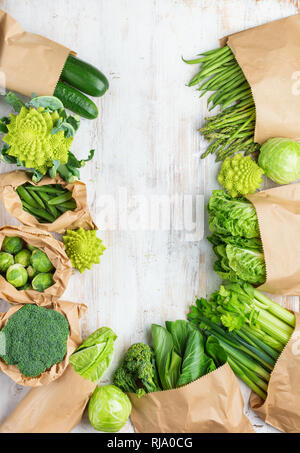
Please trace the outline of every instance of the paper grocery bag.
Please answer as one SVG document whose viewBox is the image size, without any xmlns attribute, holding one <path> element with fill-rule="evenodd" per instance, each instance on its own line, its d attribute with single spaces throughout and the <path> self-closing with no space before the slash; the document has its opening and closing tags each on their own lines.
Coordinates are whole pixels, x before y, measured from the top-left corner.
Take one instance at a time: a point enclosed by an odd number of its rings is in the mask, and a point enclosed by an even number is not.
<svg viewBox="0 0 300 453">
<path fill-rule="evenodd" d="M 49 233 L 38 229 L 25 226 L 2 226 L 0 229 L 0 250 L 5 236 L 17 236 L 21 238 L 27 243 L 39 248 L 45 252 L 55 268 L 55 273 L 53 274 L 54 284 L 43 292 L 39 292 L 32 289 L 26 290 L 19 290 L 12 285 L 0 274 L 0 298 L 12 303 L 30 303 L 47 304 L 49 299 L 53 298 L 59 298 L 65 291 L 72 272 L 72 266 L 70 261 L 65 252 L 63 243 L 57 240 Z"/>
<path fill-rule="evenodd" d="M 45 386 L 31 389 L 17 407 L 8 417 L 0 427 L 0 433 L 69 433 L 80 422 L 86 406 L 97 385 L 82 377 L 74 371 L 70 364 L 63 375 L 58 379 Z"/>
<path fill-rule="evenodd" d="M 255 142 L 261 144 L 271 137 L 285 137 L 293 139 L 300 139 L 300 125 L 299 121 L 300 103 L 300 14 L 268 23 L 264 25 L 252 28 L 230 36 L 227 43 L 232 50 L 251 87 L 256 109 Z"/>
<path fill-rule="evenodd" d="M 74 351 L 82 342 L 79 325 L 79 319 L 85 312 L 87 308 L 86 305 L 63 301 L 58 301 L 54 299 L 42 304 L 46 308 L 56 310 L 65 316 L 69 324 L 70 332 L 67 342 L 67 352 L 62 362 L 54 365 L 48 370 L 36 377 L 26 377 L 22 375 L 18 367 L 14 365 L 8 365 L 0 358 L 0 369 L 18 384 L 20 385 L 32 387 L 44 386 L 55 380 L 63 374 L 68 365 L 70 356 Z M 8 310 L 6 313 L 0 313 L 0 330 L 4 327 L 8 319 L 17 311 L 25 305 L 16 305 Z M 41 400 L 39 404 L 43 404 Z"/>
<path fill-rule="evenodd" d="M 259 287 L 260 290 L 279 295 L 300 295 L 300 183 L 273 188 L 256 193 L 247 196 L 248 200 L 252 202 L 257 212 L 259 227 L 263 246 L 266 268 L 266 282 Z"/>
<path fill-rule="evenodd" d="M 296 325 L 293 333 L 289 341 L 280 356 L 273 370 L 268 386 L 267 398 L 264 402 L 260 397 L 252 393 L 250 399 L 250 404 L 253 409 L 265 422 L 286 433 L 300 433 L 300 314 L 295 312 L 296 320 Z"/>
<path fill-rule="evenodd" d="M 251 433 L 255 431 L 243 411 L 244 403 L 237 380 L 229 365 L 225 364 L 216 370 L 185 386 L 175 389 L 150 393 L 139 398 L 134 394 L 129 394 L 132 404 L 131 420 L 137 433 Z"/>
<path fill-rule="evenodd" d="M 69 49 L 51 40 L 36 34 L 25 32 L 16 20 L 4 11 L 0 10 L 0 72 L 1 85 L 7 89 L 16 91 L 25 95 L 30 96 L 34 93 L 37 95 L 53 95 L 57 83 L 67 58 L 70 53 Z"/>
<path fill-rule="evenodd" d="M 29 226 L 36 227 L 46 231 L 59 233 L 63 234 L 68 229 L 76 229 L 80 227 L 87 229 L 97 229 L 91 216 L 87 203 L 87 197 L 86 186 L 83 182 L 77 181 L 72 183 L 68 183 L 58 176 L 53 178 L 46 176 L 38 183 L 34 184 L 28 175 L 25 171 L 18 170 L 8 173 L 1 174 L 0 185 L 0 198 L 8 212 L 22 223 Z M 39 186 L 51 184 L 59 184 L 63 187 L 71 191 L 77 205 L 76 209 L 73 211 L 70 210 L 64 213 L 56 220 L 52 223 L 41 223 L 32 215 L 24 211 L 22 205 L 19 195 L 15 190 L 19 186 L 27 182 L 35 186 Z"/>
</svg>

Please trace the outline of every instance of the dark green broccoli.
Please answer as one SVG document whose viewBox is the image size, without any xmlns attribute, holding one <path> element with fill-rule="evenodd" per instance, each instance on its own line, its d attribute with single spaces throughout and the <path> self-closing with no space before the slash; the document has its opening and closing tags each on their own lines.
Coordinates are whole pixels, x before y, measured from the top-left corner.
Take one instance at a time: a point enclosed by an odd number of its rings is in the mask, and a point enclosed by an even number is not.
<svg viewBox="0 0 300 453">
<path fill-rule="evenodd" d="M 65 355 L 67 350 L 67 340 L 69 333 L 69 326 L 65 317 L 60 313 L 54 310 L 48 309 L 31 304 L 25 305 L 10 317 L 1 332 L 5 334 L 5 353 L 0 356 L 8 365 L 17 365 L 22 374 L 26 377 L 33 377 L 37 376 L 55 364 L 61 362 Z"/>
<path fill-rule="evenodd" d="M 136 343 L 129 348 L 124 357 L 122 364 L 116 371 L 113 378 L 113 383 L 126 392 L 131 392 L 136 393 L 139 397 L 146 393 L 153 392 L 161 390 L 158 383 L 158 377 L 155 364 L 153 351 L 147 344 L 141 343 Z"/>
</svg>

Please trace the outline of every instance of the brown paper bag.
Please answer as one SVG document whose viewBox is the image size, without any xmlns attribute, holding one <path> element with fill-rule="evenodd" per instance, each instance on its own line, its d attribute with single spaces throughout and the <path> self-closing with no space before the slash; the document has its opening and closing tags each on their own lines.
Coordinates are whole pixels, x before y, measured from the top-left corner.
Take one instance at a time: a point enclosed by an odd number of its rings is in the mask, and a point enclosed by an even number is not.
<svg viewBox="0 0 300 453">
<path fill-rule="evenodd" d="M 59 233 L 63 234 L 68 229 L 76 229 L 80 227 L 87 229 L 97 229 L 92 219 L 87 203 L 86 185 L 82 182 L 77 181 L 73 183 L 68 183 L 58 176 L 53 178 L 46 176 L 37 184 L 33 183 L 26 172 L 17 170 L 9 173 L 1 174 L 0 187 L 0 198 L 8 212 L 22 223 L 29 226 L 36 227 L 46 231 Z M 65 188 L 71 191 L 78 207 L 73 211 L 68 211 L 64 213 L 56 220 L 52 223 L 39 223 L 35 217 L 23 210 L 22 204 L 19 196 L 15 190 L 18 187 L 26 182 L 28 182 L 35 186 L 40 186 L 48 184 L 60 184 Z"/>
<path fill-rule="evenodd" d="M 70 356 L 74 351 L 82 342 L 79 325 L 79 318 L 83 315 L 87 308 L 86 305 L 63 301 L 58 301 L 54 299 L 42 304 L 44 307 L 55 310 L 63 314 L 69 323 L 70 333 L 67 343 L 67 352 L 62 362 L 54 365 L 48 370 L 36 377 L 27 377 L 23 376 L 17 366 L 13 365 L 8 365 L 0 358 L 0 369 L 18 384 L 23 386 L 36 387 L 49 384 L 63 374 L 68 365 Z M 4 327 L 8 319 L 17 311 L 25 305 L 18 305 L 9 309 L 9 311 L 5 313 L 0 313 L 0 330 Z M 39 404 L 43 404 L 41 400 Z"/>
<path fill-rule="evenodd" d="M 299 111 L 300 107 L 299 63 L 300 59 L 300 15 L 296 15 L 265 24 L 230 36 L 227 41 L 244 73 L 251 87 L 256 107 L 255 141 L 261 144 L 271 137 L 285 137 L 293 139 L 300 139 Z"/>
<path fill-rule="evenodd" d="M 132 404 L 131 420 L 137 433 L 250 433 L 254 432 L 253 427 L 243 412 L 244 403 L 237 380 L 229 365 L 225 364 L 216 370 L 185 386 L 175 389 L 150 393 L 139 398 L 134 394 L 129 394 Z"/>
<path fill-rule="evenodd" d="M 0 298 L 13 303 L 37 303 L 43 305 L 48 303 L 51 298 L 59 298 L 65 291 L 72 272 L 72 266 L 70 261 L 65 252 L 63 243 L 55 239 L 50 233 L 25 226 L 4 226 L 0 228 L 0 250 L 3 241 L 6 236 L 18 236 L 31 245 L 39 248 L 45 252 L 52 263 L 56 270 L 53 276 L 55 283 L 43 292 L 39 292 L 34 290 L 19 290 L 12 285 L 0 274 Z"/>
<path fill-rule="evenodd" d="M 286 433 L 300 433 L 300 314 L 295 312 L 296 320 L 296 324 L 295 329 L 289 341 L 280 356 L 273 370 L 268 386 L 267 400 L 263 401 L 257 394 L 252 393 L 250 399 L 250 404 L 252 408 L 265 422 Z"/>
<path fill-rule="evenodd" d="M 76 425 L 80 422 L 86 406 L 96 386 L 97 385 L 82 377 L 74 371 L 70 364 L 64 373 L 60 378 L 46 386 L 31 389 L 12 413 L 8 417 L 0 427 L 0 433 L 68 433 L 74 429 Z"/>
<path fill-rule="evenodd" d="M 0 10 L 0 65 L 2 83 L 7 89 L 16 91 L 30 97 L 32 93 L 39 95 L 53 95 L 57 83 L 67 58 L 70 52 L 69 49 L 51 40 L 36 34 L 24 32 L 17 21 L 4 11 Z"/>
<path fill-rule="evenodd" d="M 297 183 L 266 190 L 246 196 L 253 204 L 256 209 L 265 258 L 266 268 L 266 282 L 259 287 L 260 290 L 279 295 L 300 295 L 300 189 L 300 183 Z"/>
</svg>

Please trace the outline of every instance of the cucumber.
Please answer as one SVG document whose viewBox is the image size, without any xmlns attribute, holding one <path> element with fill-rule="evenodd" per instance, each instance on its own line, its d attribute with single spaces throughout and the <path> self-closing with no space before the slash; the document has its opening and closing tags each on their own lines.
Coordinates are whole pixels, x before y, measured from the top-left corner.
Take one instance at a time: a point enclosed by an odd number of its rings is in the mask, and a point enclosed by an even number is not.
<svg viewBox="0 0 300 453">
<path fill-rule="evenodd" d="M 95 119 L 98 115 L 98 109 L 94 102 L 86 96 L 76 89 L 64 83 L 65 82 L 58 81 L 54 93 L 54 95 L 62 101 L 64 107 L 81 116 L 88 119 Z"/>
<path fill-rule="evenodd" d="M 61 75 L 61 79 L 66 82 L 70 85 L 87 94 L 91 96 L 99 97 L 104 95 L 110 85 L 105 75 L 100 72 L 97 68 L 81 60 L 70 54 L 67 59 L 65 64 Z"/>
</svg>

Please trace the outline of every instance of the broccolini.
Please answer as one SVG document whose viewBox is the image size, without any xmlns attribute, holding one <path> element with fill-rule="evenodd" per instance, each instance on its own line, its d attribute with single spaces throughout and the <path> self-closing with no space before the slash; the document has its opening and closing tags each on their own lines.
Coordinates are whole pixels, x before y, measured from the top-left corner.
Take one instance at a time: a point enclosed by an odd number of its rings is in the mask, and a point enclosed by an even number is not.
<svg viewBox="0 0 300 453">
<path fill-rule="evenodd" d="M 153 351 L 147 344 L 141 343 L 136 343 L 130 347 L 124 357 L 122 364 L 116 371 L 113 378 L 113 384 L 127 392 L 136 393 L 139 397 L 146 393 L 153 392 L 161 390 L 158 383 L 158 377 L 156 369 Z"/>
</svg>

